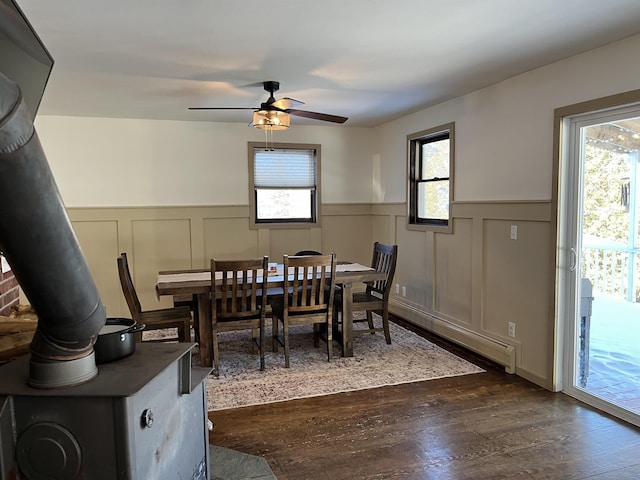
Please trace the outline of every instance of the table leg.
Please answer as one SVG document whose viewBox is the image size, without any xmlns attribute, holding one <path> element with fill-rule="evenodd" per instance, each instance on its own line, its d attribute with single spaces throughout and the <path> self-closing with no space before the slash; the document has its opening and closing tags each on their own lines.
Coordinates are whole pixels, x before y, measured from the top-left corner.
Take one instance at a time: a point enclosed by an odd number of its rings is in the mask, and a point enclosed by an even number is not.
<svg viewBox="0 0 640 480">
<path fill-rule="evenodd" d="M 201 366 L 206 367 L 213 367 L 212 356 L 212 336 L 211 313 L 211 306 L 208 293 L 202 293 L 197 295 L 198 299 L 198 317 L 199 347 Z"/>
<path fill-rule="evenodd" d="M 343 357 L 353 357 L 353 326 L 352 303 L 352 283 L 342 283 L 342 342 Z"/>
</svg>

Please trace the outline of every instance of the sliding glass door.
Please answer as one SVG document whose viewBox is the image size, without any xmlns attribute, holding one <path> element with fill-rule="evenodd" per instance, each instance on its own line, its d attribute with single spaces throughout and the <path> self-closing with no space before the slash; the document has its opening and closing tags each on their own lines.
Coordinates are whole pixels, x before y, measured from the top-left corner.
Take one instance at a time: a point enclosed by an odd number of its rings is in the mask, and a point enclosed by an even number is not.
<svg viewBox="0 0 640 480">
<path fill-rule="evenodd" d="M 565 319 L 564 338 L 565 365 L 563 391 L 577 398 L 640 426 L 640 167 L 640 107 L 636 106 L 579 115 L 565 119 L 564 153 L 561 174 L 560 226 L 561 250 L 566 253 L 559 285 L 559 316 Z"/>
</svg>

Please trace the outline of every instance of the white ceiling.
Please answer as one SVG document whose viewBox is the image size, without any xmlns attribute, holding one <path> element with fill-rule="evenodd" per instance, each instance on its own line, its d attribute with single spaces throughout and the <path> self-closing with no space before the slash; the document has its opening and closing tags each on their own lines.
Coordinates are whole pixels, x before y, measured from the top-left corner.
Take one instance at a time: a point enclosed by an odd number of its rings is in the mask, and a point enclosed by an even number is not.
<svg viewBox="0 0 640 480">
<path fill-rule="evenodd" d="M 640 32 L 640 0 L 277 0 L 261 1 L 249 0 L 16 0 L 56 61 L 38 114 L 183 120 L 249 123 L 251 111 L 189 111 L 189 106 L 256 107 L 269 96 L 260 86 L 248 86 L 266 80 L 280 80 L 281 86 L 276 98 L 285 96 L 306 102 L 302 109 L 350 117 L 344 126 L 373 126 L 530 70 Z M 292 124 L 327 125 L 331 124 L 292 116 Z"/>
</svg>

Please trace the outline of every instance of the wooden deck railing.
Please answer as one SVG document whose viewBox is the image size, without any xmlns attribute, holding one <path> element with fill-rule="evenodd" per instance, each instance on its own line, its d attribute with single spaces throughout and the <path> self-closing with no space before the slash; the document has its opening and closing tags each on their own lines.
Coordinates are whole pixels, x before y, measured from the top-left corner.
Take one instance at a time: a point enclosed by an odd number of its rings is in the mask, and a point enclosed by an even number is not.
<svg viewBox="0 0 640 480">
<path fill-rule="evenodd" d="M 583 245 L 581 271 L 582 277 L 589 279 L 595 290 L 617 296 L 631 302 L 640 302 L 640 250 L 629 248 L 613 246 L 599 246 Z"/>
</svg>

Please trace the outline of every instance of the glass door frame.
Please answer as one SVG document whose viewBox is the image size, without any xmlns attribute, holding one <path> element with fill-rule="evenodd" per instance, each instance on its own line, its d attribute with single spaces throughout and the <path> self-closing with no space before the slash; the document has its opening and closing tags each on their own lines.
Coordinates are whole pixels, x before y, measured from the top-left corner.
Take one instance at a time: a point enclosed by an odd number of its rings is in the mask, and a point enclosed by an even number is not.
<svg viewBox="0 0 640 480">
<path fill-rule="evenodd" d="M 580 291 L 580 258 L 582 235 L 583 170 L 584 144 L 581 134 L 581 127 L 632 117 L 640 117 L 640 91 L 634 93 L 635 102 L 614 103 L 605 108 L 598 101 L 581 104 L 572 108 L 560 109 L 556 111 L 557 173 L 557 208 L 556 309 L 556 327 L 554 377 L 554 390 L 563 392 L 575 398 L 637 426 L 640 426 L 640 416 L 592 394 L 579 386 L 579 364 L 578 359 Z M 624 96 L 615 96 L 619 100 L 630 100 Z"/>
</svg>

